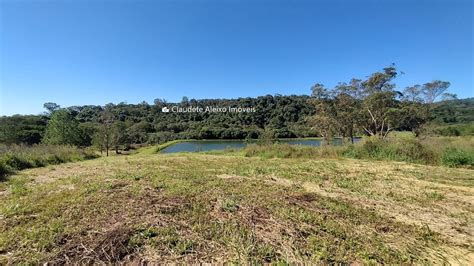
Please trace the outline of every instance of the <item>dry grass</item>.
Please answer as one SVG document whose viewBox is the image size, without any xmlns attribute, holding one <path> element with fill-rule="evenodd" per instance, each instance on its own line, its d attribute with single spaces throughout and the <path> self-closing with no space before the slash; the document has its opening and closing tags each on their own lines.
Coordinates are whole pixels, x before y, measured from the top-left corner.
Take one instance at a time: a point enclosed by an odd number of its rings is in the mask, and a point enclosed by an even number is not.
<svg viewBox="0 0 474 266">
<path fill-rule="evenodd" d="M 61 145 L 48 145 L 42 144 L 29 146 L 27 145 L 8 145 L 0 144 L 0 182 L 4 180 L 8 174 L 14 173 L 15 171 L 30 168 L 40 167 L 68 162 L 81 161 L 83 160 L 97 158 L 98 156 L 92 151 L 71 146 Z"/>
<path fill-rule="evenodd" d="M 243 151 L 243 155 L 250 157 L 273 158 L 345 158 L 399 161 L 430 165 L 441 165 L 451 167 L 461 167 L 474 169 L 474 138 L 470 136 L 460 137 L 424 137 L 416 138 L 409 132 L 394 132 L 387 139 L 383 140 L 373 137 L 366 137 L 361 141 L 353 145 L 347 144 L 343 146 L 324 146 L 316 147 L 282 144 L 249 145 Z"/>
<path fill-rule="evenodd" d="M 271 262 L 302 263 L 315 262 L 338 263 L 443 263 L 468 264 L 473 261 L 474 187 L 473 170 L 459 169 L 394 162 L 376 162 L 348 159 L 268 159 L 218 155 L 187 154 L 183 155 L 145 155 L 119 156 L 22 171 L 0 185 L 0 263 L 39 263 L 48 261 L 56 263 L 177 262 L 187 263 L 214 262 L 266 263 Z"/>
</svg>

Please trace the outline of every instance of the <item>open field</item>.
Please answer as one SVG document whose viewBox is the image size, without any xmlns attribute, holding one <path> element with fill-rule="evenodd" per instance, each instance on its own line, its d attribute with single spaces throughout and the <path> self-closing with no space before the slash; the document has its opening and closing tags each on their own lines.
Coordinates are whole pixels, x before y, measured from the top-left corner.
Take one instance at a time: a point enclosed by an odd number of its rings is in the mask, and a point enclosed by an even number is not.
<svg viewBox="0 0 474 266">
<path fill-rule="evenodd" d="M 245 157 L 239 154 L 228 155 L 192 154 L 138 154 L 130 156 L 117 156 L 20 171 L 0 184 L 0 263 L 34 263 L 50 261 L 55 263 L 126 262 L 150 261 L 171 262 L 288 262 L 421 263 L 441 263 L 468 264 L 474 260 L 472 236 L 474 232 L 474 170 L 412 164 L 401 162 L 368 161 L 349 159 L 267 159 L 259 157 Z"/>
</svg>

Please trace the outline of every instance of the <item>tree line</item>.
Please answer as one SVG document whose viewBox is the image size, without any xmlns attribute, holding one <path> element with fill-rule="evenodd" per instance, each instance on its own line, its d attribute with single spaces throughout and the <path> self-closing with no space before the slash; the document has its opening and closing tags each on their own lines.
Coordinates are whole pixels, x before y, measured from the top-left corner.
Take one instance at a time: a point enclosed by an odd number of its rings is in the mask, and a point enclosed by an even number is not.
<svg viewBox="0 0 474 266">
<path fill-rule="evenodd" d="M 392 65 L 372 74 L 366 80 L 352 79 L 347 83 L 343 81 L 332 89 L 325 88 L 323 84 L 315 84 L 312 88 L 312 102 L 315 107 L 315 115 L 311 117 L 310 121 L 322 137 L 328 141 L 335 135 L 349 138 L 353 141 L 355 133 L 374 136 L 384 139 L 391 131 L 396 130 L 412 131 L 417 136 L 421 133 L 425 124 L 433 118 L 433 110 L 437 107 L 436 100 L 448 101 L 455 99 L 456 95 L 447 92 L 450 82 L 437 80 L 420 85 L 415 85 L 407 87 L 401 91 L 397 90 L 393 80 L 401 73 Z"/>
<path fill-rule="evenodd" d="M 178 103 L 169 103 L 162 99 L 156 99 L 152 105 L 145 102 L 134 104 L 119 103 L 102 106 L 87 105 L 62 108 L 56 103 L 44 103 L 46 111 L 40 115 L 0 117 L 0 142 L 33 144 L 42 142 L 53 144 L 68 144 L 80 146 L 94 146 L 107 153 L 111 148 L 117 152 L 143 143 L 154 144 L 177 139 L 238 139 L 312 137 L 322 137 L 327 140 L 336 136 L 354 140 L 354 136 L 371 135 L 385 138 L 392 130 L 409 130 L 419 135 L 427 121 L 433 120 L 434 111 L 440 104 L 438 100 L 454 99 L 454 95 L 447 93 L 450 83 L 445 81 L 434 81 L 397 90 L 394 80 L 401 73 L 392 65 L 374 73 L 364 80 L 355 78 L 346 83 L 342 82 L 330 89 L 318 83 L 311 87 L 311 95 L 267 95 L 254 98 L 222 99 L 206 99 L 198 100 L 185 97 Z M 254 107 L 256 111 L 247 113 L 163 113 L 162 108 L 172 105 L 202 107 Z"/>
</svg>

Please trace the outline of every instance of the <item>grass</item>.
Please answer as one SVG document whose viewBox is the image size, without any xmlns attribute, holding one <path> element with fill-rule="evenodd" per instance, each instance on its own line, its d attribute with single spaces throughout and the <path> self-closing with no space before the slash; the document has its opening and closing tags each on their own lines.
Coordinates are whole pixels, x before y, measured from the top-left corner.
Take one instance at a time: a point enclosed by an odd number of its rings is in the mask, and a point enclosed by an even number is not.
<svg viewBox="0 0 474 266">
<path fill-rule="evenodd" d="M 474 137 L 436 137 L 416 138 L 411 134 L 401 133 L 397 133 L 392 135 L 386 140 L 381 140 L 377 138 L 365 138 L 360 142 L 353 145 L 337 146 L 325 146 L 317 147 L 299 146 L 284 144 L 259 145 L 255 144 L 247 146 L 243 152 L 246 156 L 251 157 L 256 156 L 264 158 L 345 158 L 400 161 L 430 165 L 442 165 L 450 167 L 457 167 L 474 168 Z"/>
<path fill-rule="evenodd" d="M 82 160 L 95 158 L 98 156 L 93 152 L 69 146 L 41 145 L 25 146 L 27 145 L 0 145 L 0 180 L 4 179 L 7 175 L 19 170 L 58 164 L 66 162 L 80 161 Z"/>
<path fill-rule="evenodd" d="M 169 141 L 162 144 L 145 147 L 138 149 L 136 153 L 134 154 L 149 155 L 154 154 L 159 152 L 164 149 L 177 143 L 188 141 L 190 140 L 172 140 L 174 141 Z"/>
<path fill-rule="evenodd" d="M 50 262 L 55 264 L 126 263 L 140 262 L 185 263 L 209 262 L 306 264 L 319 263 L 408 264 L 468 263 L 472 259 L 472 236 L 474 220 L 472 197 L 474 190 L 473 170 L 385 161 L 376 162 L 348 159 L 267 158 L 249 157 L 232 153 L 227 155 L 193 154 L 166 154 L 117 156 L 22 171 L 0 184 L 0 264 L 35 264 Z"/>
<path fill-rule="evenodd" d="M 248 157 L 259 156 L 263 158 L 330 158 L 336 158 L 342 155 L 347 148 L 339 146 L 328 146 L 314 147 L 298 145 L 282 144 L 277 143 L 273 144 L 267 145 L 252 144 L 247 146 L 244 150 L 244 154 Z"/>
</svg>

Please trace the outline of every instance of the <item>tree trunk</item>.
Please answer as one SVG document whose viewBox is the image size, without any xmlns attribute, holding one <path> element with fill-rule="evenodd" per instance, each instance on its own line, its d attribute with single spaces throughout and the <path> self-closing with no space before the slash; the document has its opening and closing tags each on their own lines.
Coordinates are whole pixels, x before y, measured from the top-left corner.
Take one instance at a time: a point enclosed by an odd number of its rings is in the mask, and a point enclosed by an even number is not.
<svg viewBox="0 0 474 266">
<path fill-rule="evenodd" d="M 353 143 L 354 145 L 354 143 L 353 128 L 351 127 L 349 132 L 352 145 Z"/>
</svg>

